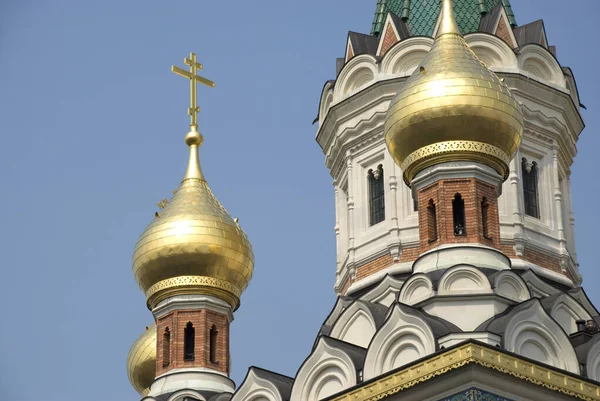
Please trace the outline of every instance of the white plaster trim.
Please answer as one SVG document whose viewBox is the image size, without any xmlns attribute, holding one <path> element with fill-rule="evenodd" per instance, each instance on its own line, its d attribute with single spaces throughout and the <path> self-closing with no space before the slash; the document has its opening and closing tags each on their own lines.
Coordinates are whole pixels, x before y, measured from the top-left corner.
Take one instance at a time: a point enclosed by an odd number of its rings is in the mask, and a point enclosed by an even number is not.
<svg viewBox="0 0 600 401">
<path fill-rule="evenodd" d="M 492 292 L 491 285 L 487 277 L 478 268 L 468 265 L 458 265 L 450 268 L 445 272 L 439 282 L 437 291 L 438 295 L 458 295 L 481 294 L 491 294 Z M 456 288 L 456 283 L 462 279 L 466 279 L 475 285 L 475 287 L 467 288 Z"/>
<path fill-rule="evenodd" d="M 343 311 L 332 327 L 330 336 L 337 339 L 365 348 L 367 347 L 377 329 L 375 321 L 370 310 L 366 306 L 364 302 L 359 301 L 355 301 Z M 364 317 L 369 322 L 370 326 L 368 329 L 364 328 L 361 332 L 361 337 L 359 341 L 351 341 L 345 337 L 360 317 Z"/>
<path fill-rule="evenodd" d="M 469 243 L 465 244 L 445 244 L 435 248 L 423 254 L 413 263 L 413 272 L 427 272 L 447 269 L 456 265 L 472 265 L 481 268 L 488 268 L 498 270 L 506 270 L 510 269 L 510 259 L 498 250 L 478 243 Z"/>
<path fill-rule="evenodd" d="M 536 274 L 543 277 L 547 278 L 560 284 L 573 288 L 577 287 L 569 278 L 559 273 L 554 272 L 550 270 L 521 259 L 511 259 L 511 264 L 513 269 L 522 270 L 532 270 Z"/>
<path fill-rule="evenodd" d="M 466 333 L 451 333 L 438 339 L 438 343 L 440 347 L 447 348 L 455 345 L 470 339 L 472 339 L 494 346 L 499 346 L 501 343 L 502 337 L 496 334 L 491 333 L 487 332 L 470 332 Z"/>
<path fill-rule="evenodd" d="M 355 292 L 375 283 L 379 281 L 388 274 L 392 275 L 404 273 L 410 273 L 412 270 L 412 266 L 413 262 L 404 262 L 391 265 L 390 267 L 381 271 L 364 278 L 352 284 L 347 290 L 346 294 L 349 295 Z"/>
<path fill-rule="evenodd" d="M 185 388 L 196 390 L 211 391 L 219 393 L 224 392 L 229 392 L 233 393 L 235 389 L 235 383 L 228 377 L 222 373 L 204 368 L 182 368 L 178 369 L 174 369 L 156 378 L 151 387 L 149 395 L 155 397 L 162 394 L 169 393 Z"/>
<path fill-rule="evenodd" d="M 419 190 L 432 184 L 440 180 L 455 179 L 474 178 L 487 183 L 495 187 L 500 197 L 502 190 L 503 177 L 498 174 L 494 169 L 479 163 L 458 161 L 459 162 L 447 162 L 428 167 L 420 171 L 411 182 L 413 196 L 416 200 L 416 194 Z"/>
<path fill-rule="evenodd" d="M 178 295 L 176 296 L 170 297 L 160 302 L 152 311 L 155 318 L 158 319 L 176 310 L 206 309 L 227 316 L 230 323 L 233 319 L 233 315 L 230 304 L 216 297 L 205 295 Z"/>
<path fill-rule="evenodd" d="M 389 307 L 390 304 L 381 303 L 382 299 L 387 298 L 390 294 L 394 294 L 394 301 L 397 294 L 400 290 L 403 285 L 404 281 L 396 279 L 388 274 L 381 281 L 376 287 L 367 293 L 363 295 L 360 299 L 367 302 L 379 303 Z"/>
<path fill-rule="evenodd" d="M 586 372 L 588 377 L 596 381 L 600 381 L 600 341 L 598 341 L 589 349 L 586 360 Z"/>
<path fill-rule="evenodd" d="M 186 397 L 192 397 L 198 400 L 205 401 L 207 399 L 198 392 L 191 390 L 186 390 L 188 389 L 185 390 L 177 391 L 170 396 L 167 401 L 184 401 Z"/>
<path fill-rule="evenodd" d="M 236 391 L 231 401 L 252 401 L 261 398 L 265 398 L 270 401 L 283 401 L 280 392 L 274 384 L 257 376 L 252 367 L 248 372 L 241 386 Z"/>
</svg>

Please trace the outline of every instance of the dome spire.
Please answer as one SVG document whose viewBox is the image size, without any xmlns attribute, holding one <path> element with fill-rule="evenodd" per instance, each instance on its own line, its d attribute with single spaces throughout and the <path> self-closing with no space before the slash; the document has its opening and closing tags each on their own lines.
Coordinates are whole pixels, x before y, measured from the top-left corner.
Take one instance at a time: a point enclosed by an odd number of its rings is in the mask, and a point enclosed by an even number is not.
<svg viewBox="0 0 600 401">
<path fill-rule="evenodd" d="M 442 2 L 440 25 L 436 38 L 438 38 L 445 34 L 456 34 L 460 35 L 461 33 L 454 16 L 453 5 L 453 0 L 441 0 Z"/>
<path fill-rule="evenodd" d="M 189 58 L 184 58 L 184 63 L 190 67 L 188 71 L 175 66 L 171 66 L 171 71 L 190 80 L 190 107 L 187 109 L 190 116 L 190 130 L 186 136 L 185 140 L 190 149 L 190 156 L 187 170 L 183 181 L 190 179 L 197 179 L 205 181 L 201 170 L 198 153 L 198 148 L 203 144 L 203 136 L 198 132 L 197 115 L 201 109 L 197 105 L 197 84 L 200 83 L 213 88 L 215 87 L 215 83 L 198 75 L 197 72 L 203 68 L 202 64 L 197 62 L 195 53 L 191 52 Z"/>
</svg>

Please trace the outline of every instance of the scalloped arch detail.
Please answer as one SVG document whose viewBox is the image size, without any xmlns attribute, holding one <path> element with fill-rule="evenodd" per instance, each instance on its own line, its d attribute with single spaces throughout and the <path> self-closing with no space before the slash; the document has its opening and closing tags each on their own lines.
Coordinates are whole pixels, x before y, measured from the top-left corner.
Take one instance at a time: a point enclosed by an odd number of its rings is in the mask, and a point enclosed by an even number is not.
<svg viewBox="0 0 600 401">
<path fill-rule="evenodd" d="M 492 293 L 491 286 L 486 276 L 478 269 L 472 266 L 464 265 L 458 265 L 447 270 L 442 277 L 438 286 L 438 295 L 449 295 L 458 294 L 462 295 L 467 294 L 473 294 Z"/>
<path fill-rule="evenodd" d="M 498 68 L 518 68 L 518 61 L 513 51 L 506 42 L 494 35 L 483 33 L 473 33 L 465 36 L 465 40 L 478 57 L 482 61 L 491 69 Z"/>
<path fill-rule="evenodd" d="M 375 78 L 378 74 L 378 68 L 373 57 L 374 56 L 364 54 L 354 57 L 344 66 L 338 77 L 337 82 L 334 88 L 334 96 L 333 101 L 338 102 L 353 93 L 364 87 L 369 83 L 375 80 Z"/>
<path fill-rule="evenodd" d="M 494 279 L 494 293 L 498 295 L 520 303 L 531 298 L 531 295 L 529 289 L 524 281 L 518 275 L 511 271 L 502 271 L 496 275 Z"/>
<path fill-rule="evenodd" d="M 433 284 L 427 275 L 417 274 L 408 279 L 403 286 L 399 294 L 399 302 L 409 305 L 413 305 L 426 299 L 430 298 L 435 295 L 433 289 Z"/>
<path fill-rule="evenodd" d="M 544 48 L 538 45 L 530 44 L 522 47 L 518 58 L 519 68 L 539 79 L 552 83 L 561 87 L 566 88 L 566 84 L 563 71 L 554 57 Z"/>
<path fill-rule="evenodd" d="M 369 311 L 362 302 L 357 301 L 351 304 L 340 316 L 335 323 L 331 331 L 331 337 L 365 348 L 367 348 L 369 343 L 376 331 L 375 321 Z"/>
<path fill-rule="evenodd" d="M 412 37 L 398 42 L 387 51 L 381 62 L 381 69 L 382 73 L 387 75 L 404 76 L 410 75 L 423 59 L 433 45 L 433 39 L 426 37 Z"/>
</svg>

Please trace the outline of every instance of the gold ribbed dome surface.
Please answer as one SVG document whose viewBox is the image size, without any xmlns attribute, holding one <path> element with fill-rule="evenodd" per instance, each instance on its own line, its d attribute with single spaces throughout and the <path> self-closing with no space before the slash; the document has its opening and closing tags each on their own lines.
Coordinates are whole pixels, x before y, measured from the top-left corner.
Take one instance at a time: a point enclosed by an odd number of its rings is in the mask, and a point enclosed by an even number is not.
<svg viewBox="0 0 600 401">
<path fill-rule="evenodd" d="M 202 142 L 202 136 L 193 128 L 185 139 L 190 147 L 190 161 L 186 175 L 173 197 L 140 236 L 133 255 L 133 271 L 139 285 L 146 295 L 149 307 L 153 308 L 162 300 L 173 295 L 186 294 L 206 294 L 216 296 L 226 301 L 235 309 L 239 304 L 239 297 L 250 281 L 253 271 L 254 257 L 248 238 L 238 224 L 223 207 L 210 190 L 201 172 L 198 157 L 198 148 Z"/>
<path fill-rule="evenodd" d="M 156 376 L 156 325 L 154 324 L 146 329 L 134 343 L 131 348 L 127 358 L 127 371 L 129 379 L 133 387 L 139 394 L 144 395 L 147 393 Z"/>
<path fill-rule="evenodd" d="M 408 185 L 419 171 L 431 165 L 446 161 L 476 161 L 492 167 L 506 179 L 508 172 L 508 164 L 521 142 L 523 129 L 523 117 L 518 103 L 506 85 L 489 69 L 478 58 L 464 40 L 454 19 L 451 0 L 442 0 L 442 16 L 439 30 L 432 48 L 392 101 L 388 110 L 385 123 L 386 143 L 393 158 L 403 171 L 405 181 Z"/>
</svg>

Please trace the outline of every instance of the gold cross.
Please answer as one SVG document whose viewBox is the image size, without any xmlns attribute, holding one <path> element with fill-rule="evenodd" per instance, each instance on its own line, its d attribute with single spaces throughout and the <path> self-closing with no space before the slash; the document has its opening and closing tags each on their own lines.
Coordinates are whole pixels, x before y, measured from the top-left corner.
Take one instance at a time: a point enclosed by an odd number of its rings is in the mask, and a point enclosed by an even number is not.
<svg viewBox="0 0 600 401">
<path fill-rule="evenodd" d="M 191 118 L 190 127 L 197 127 L 197 115 L 201 109 L 197 105 L 197 97 L 196 95 L 197 83 L 201 83 L 210 87 L 215 87 L 215 83 L 198 75 L 197 76 L 197 71 L 203 68 L 202 64 L 196 62 L 196 53 L 190 53 L 190 58 L 185 58 L 183 62 L 191 68 L 189 72 L 181 68 L 174 66 L 171 67 L 171 71 L 190 80 L 190 107 L 187 111 Z"/>
</svg>

